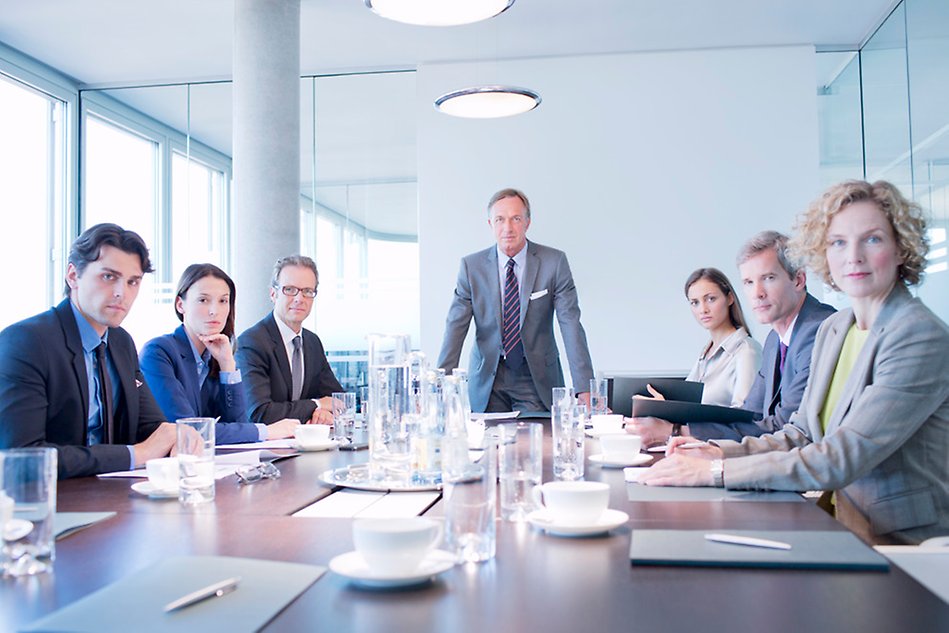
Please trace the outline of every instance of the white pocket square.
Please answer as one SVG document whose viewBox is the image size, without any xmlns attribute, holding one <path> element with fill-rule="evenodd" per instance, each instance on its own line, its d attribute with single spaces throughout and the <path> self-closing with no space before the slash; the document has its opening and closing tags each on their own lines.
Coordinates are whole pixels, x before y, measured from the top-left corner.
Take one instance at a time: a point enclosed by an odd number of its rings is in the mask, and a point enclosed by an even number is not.
<svg viewBox="0 0 949 633">
<path fill-rule="evenodd" d="M 543 290 L 535 292 L 530 295 L 530 300 L 534 300 L 542 297 L 548 294 L 548 289 L 543 289 Z"/>
<path fill-rule="evenodd" d="M 137 379 L 135 380 L 136 386 L 136 388 L 140 388 L 144 383 L 143 382 Z"/>
</svg>

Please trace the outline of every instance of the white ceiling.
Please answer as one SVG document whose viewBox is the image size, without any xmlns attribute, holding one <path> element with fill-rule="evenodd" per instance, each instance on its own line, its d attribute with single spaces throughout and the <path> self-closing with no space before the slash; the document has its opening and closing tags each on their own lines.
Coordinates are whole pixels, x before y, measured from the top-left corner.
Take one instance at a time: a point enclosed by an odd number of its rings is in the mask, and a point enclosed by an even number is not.
<svg viewBox="0 0 949 633">
<path fill-rule="evenodd" d="M 823 49 L 857 48 L 899 0 L 519 0 L 499 18 L 473 25 L 438 29 L 405 25 L 382 19 L 365 8 L 363 0 L 301 0 L 301 72 L 307 74 L 412 69 L 423 63 L 705 48 L 811 44 Z M 72 77 L 88 88 L 230 78 L 234 0 L 0 0 L 0 41 Z M 400 183 L 414 178 L 415 134 L 413 74 L 399 74 L 319 79 L 318 88 L 319 113 L 329 126 L 318 125 L 317 182 L 333 184 L 342 181 Z M 230 155 L 230 86 L 218 85 L 192 88 L 191 130 L 196 138 Z M 184 130 L 186 97 L 182 87 L 111 91 L 112 95 L 165 123 Z M 312 105 L 304 85 L 302 109 L 304 113 L 301 178 L 307 191 L 313 168 L 308 156 L 312 127 L 305 121 Z M 381 232 L 390 228 L 359 215 L 366 212 L 355 205 L 347 212 Z M 415 214 L 409 197 L 398 195 L 406 208 L 387 217 Z M 402 96 L 382 100 L 355 96 L 380 94 L 380 90 Z M 831 66 L 817 71 L 831 76 L 838 67 Z M 391 226 L 407 226 L 400 218 Z"/>
</svg>

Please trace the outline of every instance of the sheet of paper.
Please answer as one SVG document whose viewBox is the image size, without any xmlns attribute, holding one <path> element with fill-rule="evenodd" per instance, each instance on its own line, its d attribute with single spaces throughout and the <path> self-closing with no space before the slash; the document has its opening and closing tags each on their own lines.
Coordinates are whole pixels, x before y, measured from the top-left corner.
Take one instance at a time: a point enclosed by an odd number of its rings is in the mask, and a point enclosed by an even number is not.
<svg viewBox="0 0 949 633">
<path fill-rule="evenodd" d="M 234 474 L 239 465 L 254 465 L 260 463 L 261 459 L 268 460 L 282 456 L 267 450 L 257 450 L 236 452 L 228 454 L 220 454 L 215 456 L 215 479 L 221 479 Z M 147 478 L 147 474 L 144 468 L 132 470 L 98 474 L 98 478 Z"/>
<path fill-rule="evenodd" d="M 85 528 L 112 517 L 116 515 L 116 512 L 56 512 L 53 519 L 53 529 L 56 539 L 58 540 Z"/>
<path fill-rule="evenodd" d="M 232 444 L 217 446 L 217 449 L 224 450 L 242 450 L 265 449 L 295 449 L 297 446 L 297 441 L 293 438 L 287 438 L 285 439 L 259 441 L 261 442 Z"/>
<path fill-rule="evenodd" d="M 949 604 L 949 547 L 897 546 L 876 546 L 875 549 L 917 581 Z"/>
<path fill-rule="evenodd" d="M 489 421 L 511 419 L 515 419 L 520 415 L 520 411 L 512 411 L 508 412 L 496 412 L 486 413 L 474 412 L 470 415 L 472 420 L 480 420 Z"/>
<path fill-rule="evenodd" d="M 346 518 L 351 518 L 386 495 L 384 492 L 379 492 L 352 490 L 340 490 L 321 499 L 310 505 L 303 508 L 291 516 L 297 517 Z"/>
</svg>

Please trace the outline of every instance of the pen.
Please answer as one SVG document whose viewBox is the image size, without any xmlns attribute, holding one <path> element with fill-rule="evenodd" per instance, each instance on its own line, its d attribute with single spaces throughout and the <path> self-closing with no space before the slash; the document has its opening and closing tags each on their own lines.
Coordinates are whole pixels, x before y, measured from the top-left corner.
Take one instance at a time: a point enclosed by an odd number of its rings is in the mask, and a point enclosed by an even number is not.
<svg viewBox="0 0 949 633">
<path fill-rule="evenodd" d="M 742 536 L 717 533 L 705 534 L 705 539 L 709 541 L 730 544 L 781 550 L 789 550 L 793 547 L 790 544 L 778 541 Z"/>
<path fill-rule="evenodd" d="M 701 448 L 707 446 L 707 442 L 701 441 L 696 441 L 692 442 L 688 442 L 676 446 L 677 449 L 688 449 Z"/>
<path fill-rule="evenodd" d="M 207 599 L 214 597 L 220 597 L 235 590 L 241 580 L 239 576 L 220 581 L 190 593 L 167 604 L 163 609 L 166 613 L 190 606 Z"/>
</svg>

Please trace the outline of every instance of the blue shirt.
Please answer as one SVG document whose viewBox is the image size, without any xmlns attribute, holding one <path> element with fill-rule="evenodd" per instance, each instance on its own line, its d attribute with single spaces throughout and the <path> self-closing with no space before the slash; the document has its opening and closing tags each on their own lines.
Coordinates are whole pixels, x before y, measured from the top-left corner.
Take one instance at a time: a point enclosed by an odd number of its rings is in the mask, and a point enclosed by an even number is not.
<svg viewBox="0 0 949 633">
<path fill-rule="evenodd" d="M 112 407 L 113 419 L 117 409 L 117 404 L 119 400 L 120 379 L 108 349 L 108 329 L 100 336 L 71 300 L 70 305 L 79 331 L 82 347 L 88 387 L 89 391 L 88 396 L 89 407 L 87 422 L 87 442 L 89 446 L 103 443 L 103 431 L 101 411 L 101 403 L 99 398 L 98 371 L 95 349 L 102 343 L 106 343 L 106 369 L 109 375 L 112 389 Z M 130 457 L 130 468 L 135 469 L 134 452 L 133 446 L 128 446 Z"/>
<path fill-rule="evenodd" d="M 209 350 L 205 348 L 204 352 L 199 354 L 189 335 L 188 341 L 194 356 L 199 384 L 199 390 L 203 387 L 205 382 L 208 377 L 210 370 L 209 364 L 211 359 L 211 355 Z M 219 371 L 219 380 L 221 384 L 238 384 L 242 382 L 240 368 L 233 371 Z M 263 441 L 267 439 L 267 424 L 255 424 L 258 434 L 258 441 Z"/>
</svg>

